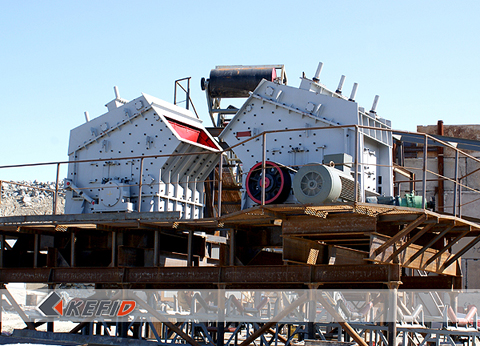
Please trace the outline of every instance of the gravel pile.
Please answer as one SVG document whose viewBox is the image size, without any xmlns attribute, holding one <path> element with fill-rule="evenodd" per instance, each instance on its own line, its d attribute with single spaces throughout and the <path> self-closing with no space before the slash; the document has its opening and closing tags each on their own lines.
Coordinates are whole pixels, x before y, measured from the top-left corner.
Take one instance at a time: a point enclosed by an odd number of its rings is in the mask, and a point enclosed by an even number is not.
<svg viewBox="0 0 480 346">
<path fill-rule="evenodd" d="M 36 181 L 19 181 L 14 183 L 2 182 L 1 186 L 0 209 L 0 217 L 6 216 L 23 215 L 43 215 L 52 214 L 53 208 L 53 197 L 55 189 L 55 182 L 40 182 Z M 64 209 L 64 196 L 60 193 L 57 203 L 57 214 L 63 213 Z M 59 185 L 59 191 L 63 190 L 63 181 Z"/>
</svg>

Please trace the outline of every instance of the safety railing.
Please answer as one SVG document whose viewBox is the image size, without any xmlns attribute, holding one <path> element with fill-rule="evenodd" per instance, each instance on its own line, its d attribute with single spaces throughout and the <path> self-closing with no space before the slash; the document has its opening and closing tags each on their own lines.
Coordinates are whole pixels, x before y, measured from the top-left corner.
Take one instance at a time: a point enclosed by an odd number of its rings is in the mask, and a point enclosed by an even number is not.
<svg viewBox="0 0 480 346">
<path fill-rule="evenodd" d="M 423 137 L 423 144 L 415 149 L 416 156 L 405 160 L 400 168 L 394 161 L 388 165 L 368 162 L 369 166 L 391 168 L 395 175 L 399 175 L 403 178 L 393 180 L 394 186 L 398 187 L 398 194 L 406 191 L 413 193 L 412 188 L 421 184 L 420 193 L 422 210 L 428 206 L 427 195 L 437 194 L 435 183 L 442 181 L 449 189 L 440 196 L 441 212 L 449 213 L 455 216 L 462 216 L 462 207 L 475 205 L 480 199 L 480 160 L 467 152 L 456 148 L 454 144 L 443 141 L 428 134 L 417 133 L 414 135 Z M 382 131 L 386 133 L 394 131 L 389 129 L 356 125 L 340 125 L 334 126 L 301 128 L 267 131 L 257 134 L 222 151 L 218 151 L 218 155 L 226 160 L 228 152 L 233 151 L 238 147 L 256 140 L 256 153 L 261 163 L 261 194 L 260 205 L 266 205 L 265 189 L 266 185 L 267 150 L 274 148 L 268 148 L 268 139 L 281 133 L 288 132 L 323 131 L 337 129 L 347 129 L 354 133 L 354 155 L 351 164 L 353 177 L 358 177 L 362 170 L 362 165 L 368 164 L 361 159 L 361 136 L 368 136 L 367 130 Z M 4 169 L 15 168 L 45 166 L 52 166 L 56 168 L 55 185 L 52 201 L 52 215 L 58 214 L 58 197 L 66 192 L 61 186 L 60 174 L 62 165 L 71 165 L 90 164 L 112 160 L 121 161 L 136 160 L 140 170 L 138 181 L 124 184 L 125 186 L 138 189 L 136 211 L 142 211 L 141 197 L 147 183 L 144 180 L 146 173 L 144 165 L 145 160 L 180 156 L 195 155 L 199 156 L 212 153 L 198 152 L 191 153 L 117 157 L 109 159 L 95 159 L 71 161 L 66 161 L 0 166 L 0 192 L 5 184 L 19 184 L 16 182 L 1 180 Z M 212 188 L 211 204 L 207 205 L 205 200 L 199 200 L 197 204 L 204 205 L 208 208 L 213 205 L 213 216 L 222 217 L 222 195 L 224 178 L 223 173 L 218 175 L 218 182 L 213 174 L 210 178 L 202 179 L 202 183 L 210 184 Z M 435 158 L 428 154 L 436 146 L 441 146 L 447 151 L 443 158 L 447 161 L 445 172 L 440 172 L 431 167 Z M 365 202 L 365 197 L 359 187 L 359 179 L 354 179 L 355 188 L 353 202 Z M 198 180 L 194 179 L 190 181 L 172 178 L 168 183 L 174 186 L 197 184 Z M 244 181 L 248 171 L 241 171 L 241 161 L 233 174 L 237 181 Z M 217 168 L 219 173 L 224 171 L 226 161 L 220 159 Z M 303 163 L 294 165 L 283 165 L 288 168 L 298 168 L 307 164 Z M 156 182 L 148 183 L 148 185 L 167 184 L 159 178 Z M 396 134 L 413 134 L 406 131 L 395 131 Z M 92 187 L 78 187 L 82 191 L 88 190 Z M 215 185 L 218 186 L 214 195 Z M 404 188 L 407 183 L 410 188 Z M 419 175 L 422 179 L 415 179 Z M 34 189 L 34 185 L 28 187 Z M 465 197 L 468 192 L 468 198 Z"/>
</svg>

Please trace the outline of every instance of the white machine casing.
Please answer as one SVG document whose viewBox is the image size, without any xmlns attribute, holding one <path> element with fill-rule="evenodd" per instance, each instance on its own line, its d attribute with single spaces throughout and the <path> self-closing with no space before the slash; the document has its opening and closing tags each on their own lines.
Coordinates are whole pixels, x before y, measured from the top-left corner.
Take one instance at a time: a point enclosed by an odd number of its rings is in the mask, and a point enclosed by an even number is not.
<svg viewBox="0 0 480 346">
<path fill-rule="evenodd" d="M 366 112 L 354 101 L 348 99 L 338 92 L 330 91 L 316 79 L 302 77 L 300 87 L 298 88 L 263 80 L 259 84 L 219 136 L 224 141 L 230 146 L 235 145 L 265 131 L 279 131 L 266 134 L 266 160 L 288 167 L 293 180 L 296 170 L 311 163 L 331 163 L 323 161 L 326 155 L 355 158 L 355 127 L 327 128 L 332 126 L 349 125 L 365 125 L 373 129 L 359 128 L 359 160 L 362 164 L 358 166 L 359 201 L 365 201 L 366 196 L 393 195 L 392 148 L 392 134 L 388 131 L 381 131 L 391 129 L 391 122 L 377 116 L 374 111 Z M 246 172 L 262 160 L 262 136 L 234 148 L 234 152 L 241 161 Z M 258 204 L 244 190 L 242 209 Z M 299 203 L 291 191 L 290 196 L 285 203 Z M 350 161 L 347 175 L 353 176 L 354 164 Z M 247 175 L 243 174 L 243 188 L 247 185 Z M 298 131 L 282 131 L 289 129 L 301 129 Z M 328 127 L 325 129 L 311 129 L 316 127 Z"/>
<path fill-rule="evenodd" d="M 129 102 L 118 97 L 107 104 L 108 112 L 71 130 L 68 155 L 70 161 L 99 160 L 92 162 L 69 163 L 66 183 L 67 189 L 65 212 L 71 214 L 105 212 L 126 212 L 138 210 L 139 183 L 142 182 L 142 190 L 140 211 L 180 211 L 182 218 L 191 219 L 203 217 L 204 201 L 204 183 L 220 158 L 220 147 L 203 126 L 201 121 L 190 111 L 148 95 L 143 95 Z M 141 159 L 134 157 L 164 155 L 159 157 L 143 159 L 143 171 L 141 172 Z"/>
</svg>

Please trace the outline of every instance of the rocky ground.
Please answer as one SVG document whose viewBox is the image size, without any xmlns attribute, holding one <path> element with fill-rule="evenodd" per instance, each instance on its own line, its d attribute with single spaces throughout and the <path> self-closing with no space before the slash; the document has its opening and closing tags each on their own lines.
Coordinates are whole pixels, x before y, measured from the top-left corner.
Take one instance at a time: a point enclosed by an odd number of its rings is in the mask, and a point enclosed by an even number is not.
<svg viewBox="0 0 480 346">
<path fill-rule="evenodd" d="M 53 210 L 53 197 L 55 189 L 55 182 L 40 182 L 36 181 L 19 181 L 14 183 L 4 182 L 1 183 L 0 205 L 0 217 L 6 216 L 25 215 L 43 215 L 52 214 Z M 57 205 L 57 214 L 63 213 L 64 209 L 64 196 L 60 193 Z M 59 191 L 63 191 L 63 181 L 59 186 Z"/>
</svg>

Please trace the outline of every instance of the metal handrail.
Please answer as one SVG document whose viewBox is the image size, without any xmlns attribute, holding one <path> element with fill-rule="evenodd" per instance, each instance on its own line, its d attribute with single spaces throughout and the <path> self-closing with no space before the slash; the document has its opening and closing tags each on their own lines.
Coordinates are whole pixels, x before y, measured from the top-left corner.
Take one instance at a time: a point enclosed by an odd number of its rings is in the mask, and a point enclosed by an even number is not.
<svg viewBox="0 0 480 346">
<path fill-rule="evenodd" d="M 453 204 L 455 217 L 457 214 L 457 206 L 460 212 L 462 204 L 457 205 L 458 199 L 457 191 L 459 187 L 465 188 L 474 192 L 480 192 L 479 190 L 472 188 L 461 182 L 462 178 L 471 175 L 473 172 L 459 178 L 458 175 L 458 164 L 459 154 L 480 164 L 480 159 L 479 159 L 457 148 L 448 142 L 445 142 L 428 134 L 418 133 L 414 134 L 424 136 L 424 153 L 423 158 L 424 162 L 422 182 L 422 196 L 423 198 L 422 207 L 425 208 L 426 184 L 427 181 L 432 181 L 432 179 L 427 179 L 427 174 L 431 174 L 441 178 L 433 180 L 444 180 L 451 181 L 454 185 L 454 197 Z M 155 158 L 211 154 L 212 148 L 207 148 L 208 152 L 197 152 L 177 154 L 159 154 L 97 159 L 45 162 L 25 164 L 9 165 L 0 166 L 0 169 L 55 165 L 57 166 L 56 181 L 56 187 L 54 193 L 53 204 L 53 214 L 55 214 L 57 208 L 58 194 L 61 193 L 59 183 L 60 166 L 66 164 L 71 164 L 100 162 L 108 160 L 140 160 L 142 166 L 144 159 Z M 428 139 L 455 151 L 455 160 L 456 174 L 453 179 L 444 175 L 439 174 L 429 170 L 427 165 Z M 262 138 L 262 205 L 265 204 L 265 168 L 267 144 L 266 139 L 267 135 L 278 133 L 301 131 L 305 131 L 305 128 L 295 128 L 291 129 L 271 130 L 262 132 L 223 150 L 217 150 L 218 154 L 222 155 L 245 143 Z M 412 134 L 412 132 L 395 130 L 361 125 L 340 125 L 336 126 L 327 126 L 309 127 L 308 130 L 317 130 L 347 128 L 352 128 L 355 132 L 355 157 L 353 161 L 355 177 L 358 176 L 359 166 L 363 164 L 359 159 L 358 150 L 359 134 L 361 129 L 366 129 L 404 134 Z M 216 215 L 221 216 L 222 181 L 220 176 L 217 205 L 219 213 Z M 354 200 L 358 202 L 358 179 L 355 179 L 355 196 Z M 142 186 L 142 179 L 139 179 L 139 183 L 131 186 L 138 186 L 141 192 Z M 389 166 L 391 165 L 368 164 L 374 166 Z M 223 166 L 223 160 L 220 160 L 220 166 Z M 404 181 L 397 181 L 397 185 Z M 412 168 L 413 169 L 420 170 L 420 168 Z M 32 185 L 27 187 L 34 188 Z M 469 202 L 462 205 L 471 203 Z"/>
</svg>

